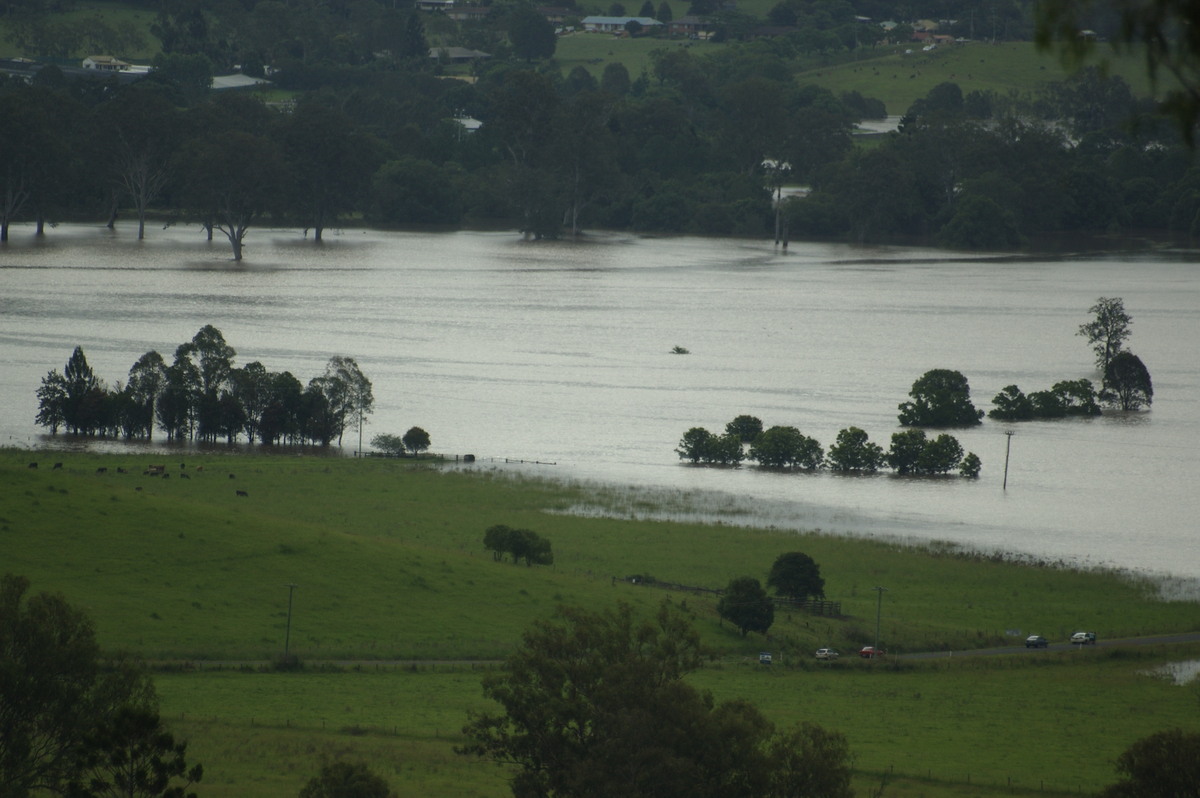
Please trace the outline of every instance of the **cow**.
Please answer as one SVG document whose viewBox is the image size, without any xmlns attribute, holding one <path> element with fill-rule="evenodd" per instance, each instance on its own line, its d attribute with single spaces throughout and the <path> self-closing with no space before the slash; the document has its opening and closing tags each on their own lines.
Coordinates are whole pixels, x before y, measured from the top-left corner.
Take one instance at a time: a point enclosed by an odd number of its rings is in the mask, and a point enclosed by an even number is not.
<svg viewBox="0 0 1200 798">
<path fill-rule="evenodd" d="M 228 476 L 228 478 L 232 480 L 236 478 L 236 475 L 233 473 L 229 473 Z"/>
<path fill-rule="evenodd" d="M 243 490 L 238 489 L 240 490 L 236 490 L 236 495 L 239 497 L 248 497 L 248 492 Z"/>
<path fill-rule="evenodd" d="M 103 474 L 107 472 L 107 467 L 101 467 L 97 468 L 95 473 L 99 475 L 99 474 Z"/>
<path fill-rule="evenodd" d="M 30 469 L 37 469 L 38 467 L 38 463 L 36 462 L 30 462 L 27 467 Z"/>
<path fill-rule="evenodd" d="M 127 470 L 123 467 L 117 467 L 116 469 L 116 473 L 121 474 L 128 474 Z"/>
<path fill-rule="evenodd" d="M 63 462 L 57 462 L 52 466 L 52 470 L 61 470 L 63 466 Z"/>
<path fill-rule="evenodd" d="M 162 474 L 165 470 L 165 465 L 152 465 L 154 464 L 148 466 L 148 472 L 152 474 Z"/>
<path fill-rule="evenodd" d="M 180 476 L 181 479 L 190 479 L 190 477 L 187 473 L 181 472 L 179 476 Z"/>
</svg>

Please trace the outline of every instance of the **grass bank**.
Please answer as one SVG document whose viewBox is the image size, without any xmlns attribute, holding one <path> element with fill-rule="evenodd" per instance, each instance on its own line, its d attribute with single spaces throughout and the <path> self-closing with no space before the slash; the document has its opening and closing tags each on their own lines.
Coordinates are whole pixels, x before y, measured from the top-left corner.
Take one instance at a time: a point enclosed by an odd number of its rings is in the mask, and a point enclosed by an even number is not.
<svg viewBox="0 0 1200 798">
<path fill-rule="evenodd" d="M 707 524 L 577 516 L 572 507 L 629 506 L 625 492 L 526 479 L 488 467 L 469 469 L 410 460 L 209 454 L 117 455 L 0 450 L 0 563 L 32 580 L 34 590 L 58 591 L 93 616 L 102 645 L 154 660 L 191 661 L 199 669 L 172 669 L 156 677 L 166 717 L 206 768 L 204 795 L 292 796 L 325 758 L 366 758 L 404 795 L 504 796 L 503 772 L 452 753 L 468 711 L 483 707 L 479 674 L 507 652 L 530 622 L 564 603 L 603 607 L 621 600 L 648 611 L 667 593 L 614 580 L 635 573 L 698 586 L 721 587 L 738 575 L 764 576 L 782 551 L 803 550 L 820 563 L 829 599 L 842 602 L 841 618 L 780 612 L 769 640 L 742 637 L 718 619 L 711 597 L 679 594 L 717 660 L 692 678 L 719 698 L 747 697 L 782 724 L 805 718 L 845 732 L 856 752 L 860 795 L 888 780 L 887 794 L 898 796 L 990 796 L 1025 791 L 1091 791 L 1111 780 L 1111 758 L 1138 737 L 1172 725 L 1195 727 L 1196 688 L 1179 688 L 1143 673 L 1157 663 L 1200 655 L 1200 650 L 1034 652 L 997 660 L 949 655 L 1036 631 L 1056 641 L 1084 627 L 1108 638 L 1197 629 L 1197 604 L 1162 600 L 1154 582 L 1121 574 L 1076 571 L 1055 563 L 1019 563 L 944 546 L 922 549 L 884 541 Z M 555 566 L 530 568 L 495 562 L 482 545 L 483 530 L 496 522 L 533 529 L 553 543 Z M 877 585 L 886 585 L 881 638 L 891 652 L 934 650 L 948 655 L 926 663 L 814 662 L 811 650 L 827 644 L 850 651 L 874 636 Z M 304 661 L 354 659 L 365 663 L 324 671 L 265 673 L 252 668 L 214 669 L 221 660 L 270 660 L 282 653 L 288 620 L 288 584 L 296 585 L 288 645 Z M 781 667 L 758 667 L 756 653 L 769 646 Z M 673 501 L 698 508 L 704 497 L 680 494 Z M 150 464 L 165 465 L 166 477 L 144 474 Z M 439 660 L 440 664 L 396 666 L 400 660 Z"/>
</svg>

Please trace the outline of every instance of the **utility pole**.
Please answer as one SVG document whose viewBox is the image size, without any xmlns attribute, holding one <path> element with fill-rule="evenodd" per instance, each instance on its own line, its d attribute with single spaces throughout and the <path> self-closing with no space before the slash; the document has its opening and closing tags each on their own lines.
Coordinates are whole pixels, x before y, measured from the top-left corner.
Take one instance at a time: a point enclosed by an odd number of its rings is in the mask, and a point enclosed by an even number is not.
<svg viewBox="0 0 1200 798">
<path fill-rule="evenodd" d="M 874 643 L 874 650 L 878 656 L 881 616 L 882 597 L 887 588 L 879 586 L 872 588 L 878 592 L 877 611 L 877 619 Z"/>
<path fill-rule="evenodd" d="M 1010 430 L 1004 432 L 1007 437 L 1006 446 L 1006 453 L 1003 483 L 1002 490 L 1006 490 L 1007 485 L 1007 481 L 1009 461 L 1009 457 L 1011 446 L 1011 439 L 1015 432 Z"/>
<path fill-rule="evenodd" d="M 285 585 L 289 590 L 288 610 L 285 637 L 285 645 L 284 662 L 285 666 L 289 663 L 290 645 L 290 631 L 292 616 L 294 589 L 298 586 L 292 582 Z"/>
</svg>

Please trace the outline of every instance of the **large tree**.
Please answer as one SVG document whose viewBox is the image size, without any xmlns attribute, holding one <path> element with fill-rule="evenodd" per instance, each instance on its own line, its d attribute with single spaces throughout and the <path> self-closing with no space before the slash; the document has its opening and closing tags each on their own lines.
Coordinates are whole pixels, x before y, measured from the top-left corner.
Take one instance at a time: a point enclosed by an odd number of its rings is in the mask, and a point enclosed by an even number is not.
<svg viewBox="0 0 1200 798">
<path fill-rule="evenodd" d="M 1124 349 L 1124 344 L 1130 335 L 1131 318 L 1126 312 L 1121 298 L 1100 297 L 1088 311 L 1094 315 L 1093 321 L 1080 325 L 1077 334 L 1086 338 L 1096 357 L 1096 365 L 1101 374 L 1106 371 L 1111 360 Z"/>
<path fill-rule="evenodd" d="M 1102 798 L 1189 798 L 1200 794 L 1200 732 L 1190 732 L 1177 728 L 1156 733 L 1136 741 L 1118 757 L 1116 765 L 1121 779 L 1101 793 Z"/>
<path fill-rule="evenodd" d="M 519 57 L 528 61 L 549 58 L 554 54 L 557 42 L 554 26 L 532 5 L 522 3 L 511 8 L 508 19 L 508 36 L 514 52 Z"/>
<path fill-rule="evenodd" d="M 797 600 L 804 600 L 810 597 L 817 598 L 824 598 L 824 580 L 820 575 L 820 568 L 810 555 L 800 552 L 789 552 L 780 555 L 773 564 L 767 580 L 767 585 L 775 589 L 778 594 Z"/>
<path fill-rule="evenodd" d="M 141 673 L 127 667 L 101 668 L 98 648 L 91 620 L 60 595 L 44 593 L 28 595 L 29 581 L 8 573 L 0 578 L 0 719 L 0 796 L 18 798 L 46 791 L 61 794 L 84 774 L 98 750 L 110 750 L 120 742 L 115 734 L 107 733 L 121 708 L 153 709 L 153 688 Z"/>
<path fill-rule="evenodd" d="M 967 426 L 979 424 L 984 412 L 975 408 L 970 399 L 970 389 L 966 377 L 957 371 L 946 369 L 935 369 L 927 372 L 913 384 L 910 393 L 911 401 L 899 404 L 899 421 L 902 426 L 928 426 L 932 427 Z"/>
<path fill-rule="evenodd" d="M 885 462 L 885 456 L 881 447 L 869 440 L 869 434 L 860 428 L 851 426 L 840 430 L 834 444 L 829 448 L 825 463 L 833 470 L 841 472 L 857 472 L 872 473 L 878 470 Z"/>
<path fill-rule="evenodd" d="M 718 614 L 735 625 L 744 637 L 751 631 L 766 634 L 774 620 L 774 604 L 758 580 L 752 577 L 747 576 L 733 579 L 722 594 L 717 605 Z"/>
<path fill-rule="evenodd" d="M 824 458 L 824 453 L 819 443 L 814 439 L 801 433 L 797 428 L 790 426 L 773 426 L 758 436 L 750 446 L 750 457 L 766 467 L 784 467 L 793 466 L 806 469 L 815 469 L 820 467 Z"/>
<path fill-rule="evenodd" d="M 603 613 L 562 607 L 556 620 L 537 623 L 507 660 L 503 671 L 484 678 L 484 694 L 499 704 L 500 712 L 474 715 L 463 731 L 471 741 L 462 749 L 516 768 L 510 786 L 516 798 L 624 798 L 630 795 L 688 796 L 692 798 L 849 798 L 849 753 L 843 737 L 808 724 L 779 734 L 755 707 L 740 700 L 718 704 L 682 679 L 700 663 L 700 639 L 680 611 L 665 603 L 653 621 L 638 620 L 627 605 Z"/>
</svg>

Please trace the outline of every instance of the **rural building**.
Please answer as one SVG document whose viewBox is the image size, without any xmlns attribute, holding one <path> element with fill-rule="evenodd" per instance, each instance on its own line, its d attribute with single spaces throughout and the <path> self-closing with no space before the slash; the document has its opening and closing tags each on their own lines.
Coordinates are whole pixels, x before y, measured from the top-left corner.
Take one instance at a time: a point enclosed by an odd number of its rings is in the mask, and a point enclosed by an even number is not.
<svg viewBox="0 0 1200 798">
<path fill-rule="evenodd" d="M 627 22 L 636 21 L 644 28 L 661 27 L 664 23 L 649 17 L 634 17 L 624 16 L 620 17 L 600 16 L 588 16 L 581 21 L 586 32 L 625 33 Z"/>
<path fill-rule="evenodd" d="M 127 71 L 131 66 L 130 64 L 108 55 L 92 55 L 83 59 L 82 64 L 83 68 L 100 71 L 111 72 L 116 72 Z"/>
</svg>

